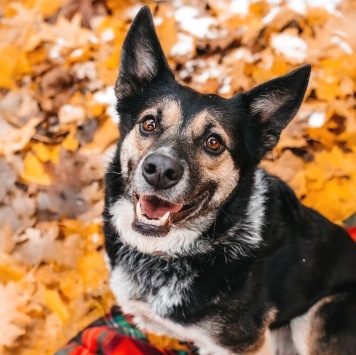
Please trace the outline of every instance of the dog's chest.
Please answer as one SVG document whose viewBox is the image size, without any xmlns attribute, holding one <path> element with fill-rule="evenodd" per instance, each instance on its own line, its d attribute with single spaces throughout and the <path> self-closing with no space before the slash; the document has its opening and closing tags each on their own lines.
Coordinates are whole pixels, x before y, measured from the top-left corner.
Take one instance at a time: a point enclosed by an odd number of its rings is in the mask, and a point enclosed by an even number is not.
<svg viewBox="0 0 356 355">
<path fill-rule="evenodd" d="M 228 355 L 230 353 L 216 345 L 214 340 L 209 333 L 210 325 L 204 322 L 200 322 L 187 326 L 178 323 L 167 318 L 172 308 L 181 306 L 184 302 L 188 302 L 187 298 L 188 291 L 192 281 L 189 277 L 185 280 L 185 284 L 181 279 L 178 283 L 175 277 L 165 279 L 167 283 L 161 285 L 158 291 L 152 292 L 146 288 L 148 284 L 135 282 L 129 272 L 119 265 L 111 270 L 110 285 L 120 305 L 125 313 L 133 315 L 135 324 L 142 330 L 147 330 L 156 334 L 162 335 L 166 335 L 188 341 L 193 341 L 202 349 L 209 349 L 208 354 L 215 354 Z M 159 285 L 163 280 L 157 280 Z"/>
<path fill-rule="evenodd" d="M 153 312 L 162 317 L 167 317 L 174 307 L 180 307 L 187 301 L 192 282 L 192 275 L 178 275 L 174 273 L 166 275 L 158 269 L 152 270 L 142 268 L 146 271 L 133 270 L 125 266 L 117 265 L 112 269 L 110 279 L 110 285 L 117 299 L 125 312 L 133 314 L 137 314 L 136 309 L 139 301 L 141 305 L 139 308 L 142 309 L 142 303 L 147 305 Z"/>
</svg>

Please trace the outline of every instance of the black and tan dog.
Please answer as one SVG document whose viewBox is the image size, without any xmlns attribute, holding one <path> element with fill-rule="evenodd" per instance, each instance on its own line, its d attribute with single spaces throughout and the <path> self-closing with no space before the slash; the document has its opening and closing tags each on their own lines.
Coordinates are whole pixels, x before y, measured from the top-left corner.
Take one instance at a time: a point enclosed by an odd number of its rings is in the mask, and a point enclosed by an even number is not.
<svg viewBox="0 0 356 355">
<path fill-rule="evenodd" d="M 123 310 L 134 315 L 137 325 L 156 333 L 172 335 L 178 338 L 195 342 L 203 354 L 277 354 L 281 355 L 356 354 L 356 245 L 342 228 L 331 223 L 315 211 L 300 204 L 293 192 L 286 184 L 257 167 L 262 157 L 276 145 L 282 130 L 294 116 L 302 101 L 310 74 L 310 66 L 305 66 L 259 86 L 246 93 L 227 99 L 214 95 L 204 95 L 177 83 L 168 66 L 155 31 L 149 9 L 145 7 L 137 15 L 123 45 L 119 78 L 116 85 L 117 109 L 120 116 L 120 137 L 115 156 L 106 177 L 105 236 L 111 272 L 110 284 Z"/>
</svg>

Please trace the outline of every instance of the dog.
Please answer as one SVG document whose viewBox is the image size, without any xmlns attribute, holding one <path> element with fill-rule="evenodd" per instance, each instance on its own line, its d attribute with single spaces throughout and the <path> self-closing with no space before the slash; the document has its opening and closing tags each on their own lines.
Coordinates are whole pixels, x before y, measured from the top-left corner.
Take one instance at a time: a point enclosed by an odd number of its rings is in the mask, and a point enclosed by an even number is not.
<svg viewBox="0 0 356 355">
<path fill-rule="evenodd" d="M 176 82 L 160 45 L 149 8 L 144 6 L 134 19 L 123 44 L 119 74 L 115 87 L 120 135 L 115 153 L 105 178 L 106 187 L 104 217 L 105 246 L 110 270 L 110 286 L 124 312 L 132 314 L 138 327 L 159 334 L 164 334 L 195 343 L 201 354 L 227 355 L 236 354 L 315 355 L 356 354 L 356 245 L 343 228 L 330 222 L 316 211 L 301 204 L 289 186 L 257 166 L 264 156 L 276 146 L 281 132 L 294 116 L 301 105 L 308 84 L 311 68 L 307 65 L 258 86 L 247 92 L 225 99 L 213 94 L 201 94 Z"/>
</svg>

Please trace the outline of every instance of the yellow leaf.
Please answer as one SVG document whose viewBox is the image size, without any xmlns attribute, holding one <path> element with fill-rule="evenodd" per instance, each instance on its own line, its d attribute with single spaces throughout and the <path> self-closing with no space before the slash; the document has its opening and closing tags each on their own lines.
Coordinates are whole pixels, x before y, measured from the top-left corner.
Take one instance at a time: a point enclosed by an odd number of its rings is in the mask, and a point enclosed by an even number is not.
<svg viewBox="0 0 356 355">
<path fill-rule="evenodd" d="M 283 56 L 277 54 L 274 61 L 273 62 L 272 66 L 271 71 L 277 76 L 283 75 L 287 73 L 289 68 Z"/>
<path fill-rule="evenodd" d="M 13 265 L 6 265 L 0 264 L 0 280 L 1 282 L 18 281 L 22 279 L 25 275 L 25 274 L 24 270 L 17 266 L 12 264 Z"/>
<path fill-rule="evenodd" d="M 340 223 L 351 215 L 356 212 L 356 185 L 351 183 L 348 179 L 342 178 L 333 178 L 325 183 L 324 188 L 318 191 L 314 190 L 310 190 L 303 201 L 304 204 L 315 209 L 334 222 Z"/>
<path fill-rule="evenodd" d="M 157 16 L 163 19 L 161 24 L 156 27 L 157 33 L 164 52 L 167 56 L 173 46 L 177 41 L 177 33 L 176 22 L 174 16 L 168 16 L 171 5 L 161 3 L 158 10 Z"/>
<path fill-rule="evenodd" d="M 81 235 L 81 231 L 85 228 L 85 226 L 83 222 L 76 219 L 62 219 L 60 223 L 60 227 L 61 233 L 63 233 L 65 237 L 70 236 L 70 235 L 80 233 Z"/>
<path fill-rule="evenodd" d="M 27 0 L 26 2 L 26 6 L 30 9 L 31 9 L 35 8 L 39 10 L 41 14 L 45 17 L 49 17 L 55 14 L 56 11 L 62 6 L 62 2 L 60 1 L 46 0 Z"/>
<path fill-rule="evenodd" d="M 39 142 L 33 145 L 32 150 L 36 155 L 38 159 L 42 162 L 48 162 L 50 158 L 50 152 L 47 146 L 42 142 Z"/>
<path fill-rule="evenodd" d="M 133 1 L 131 0 L 119 0 L 121 1 L 113 0 L 107 0 L 105 4 L 107 4 L 105 5 L 119 16 L 119 17 L 126 18 L 127 16 L 126 10 L 128 10 L 133 5 Z"/>
<path fill-rule="evenodd" d="M 72 129 L 62 143 L 62 145 L 66 150 L 75 152 L 78 149 L 79 143 L 77 139 L 75 137 L 75 133 L 76 133 L 75 129 Z"/>
<path fill-rule="evenodd" d="M 94 100 L 90 100 L 87 104 L 86 107 L 89 116 L 95 117 L 99 117 L 105 110 L 106 106 L 102 104 L 101 104 Z"/>
<path fill-rule="evenodd" d="M 337 97 L 344 97 L 344 95 L 340 88 L 340 83 L 333 78 L 334 77 L 330 77 L 325 79 L 323 78 L 319 79 L 315 90 L 317 96 L 320 100 L 331 101 L 333 100 Z"/>
<path fill-rule="evenodd" d="M 13 78 L 16 65 L 16 60 L 13 60 L 18 56 L 17 51 L 15 47 L 13 46 L 9 46 L 1 49 L 0 64 L 0 87 L 8 88 L 13 89 L 16 87 Z"/>
<path fill-rule="evenodd" d="M 306 184 L 305 172 L 303 171 L 299 171 L 299 172 L 295 174 L 295 175 L 290 182 L 290 184 L 293 189 L 299 198 L 300 198 L 305 195 L 306 195 L 307 191 Z"/>
<path fill-rule="evenodd" d="M 45 301 L 46 305 L 50 310 L 58 315 L 62 322 L 66 322 L 69 318 L 69 313 L 67 309 L 58 292 L 59 291 L 47 289 L 45 291 Z"/>
<path fill-rule="evenodd" d="M 326 126 L 321 126 L 323 127 L 319 127 L 313 128 L 315 127 L 308 127 L 307 131 L 309 138 L 321 143 L 326 147 L 330 148 L 334 145 L 336 138 L 335 134 L 334 134 L 328 130 Z"/>
<path fill-rule="evenodd" d="M 53 163 L 57 164 L 58 163 L 60 159 L 60 154 L 61 146 L 62 145 L 58 144 L 57 145 L 49 147 L 50 157 L 49 155 L 49 160 Z"/>
<path fill-rule="evenodd" d="M 62 277 L 60 281 L 60 285 L 59 286 L 61 291 L 69 300 L 73 300 L 77 298 L 82 294 L 83 294 L 83 288 L 82 281 L 80 277 L 77 272 L 71 270 Z"/>
<path fill-rule="evenodd" d="M 93 251 L 79 257 L 78 260 L 78 271 L 81 276 L 83 280 L 84 286 L 88 291 L 99 288 L 103 286 L 108 273 L 104 259 L 102 255 L 95 251 Z"/>
<path fill-rule="evenodd" d="M 267 2 L 259 1 L 257 2 L 251 3 L 249 6 L 249 12 L 252 16 L 259 17 L 266 15 L 268 12 L 269 7 Z"/>
<path fill-rule="evenodd" d="M 23 75 L 31 72 L 31 67 L 26 57 L 26 53 L 13 45 L 10 45 L 3 48 L 0 47 L 1 52 L 0 59 L 0 87 L 3 87 L 13 89 L 16 87 L 15 80 L 20 79 Z"/>
<path fill-rule="evenodd" d="M 51 180 L 50 176 L 46 173 L 43 165 L 39 159 L 31 152 L 28 152 L 25 157 L 24 162 L 24 171 L 21 175 L 22 178 L 28 182 L 37 184 L 42 185 L 48 186 L 51 184 Z"/>
</svg>

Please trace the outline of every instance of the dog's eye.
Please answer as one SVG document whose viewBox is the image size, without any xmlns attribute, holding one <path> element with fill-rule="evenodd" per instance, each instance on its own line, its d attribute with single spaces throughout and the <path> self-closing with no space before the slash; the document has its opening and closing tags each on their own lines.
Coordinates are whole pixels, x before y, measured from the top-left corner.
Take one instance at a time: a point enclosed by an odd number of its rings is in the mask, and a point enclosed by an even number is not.
<svg viewBox="0 0 356 355">
<path fill-rule="evenodd" d="M 141 125 L 141 129 L 146 132 L 151 132 L 155 130 L 156 128 L 156 124 L 155 117 L 152 115 L 148 115 L 144 117 L 142 122 Z"/>
<path fill-rule="evenodd" d="M 208 137 L 205 142 L 205 146 L 211 151 L 217 153 L 221 152 L 223 150 L 223 146 L 221 141 L 219 137 L 213 135 L 213 136 Z"/>
</svg>

